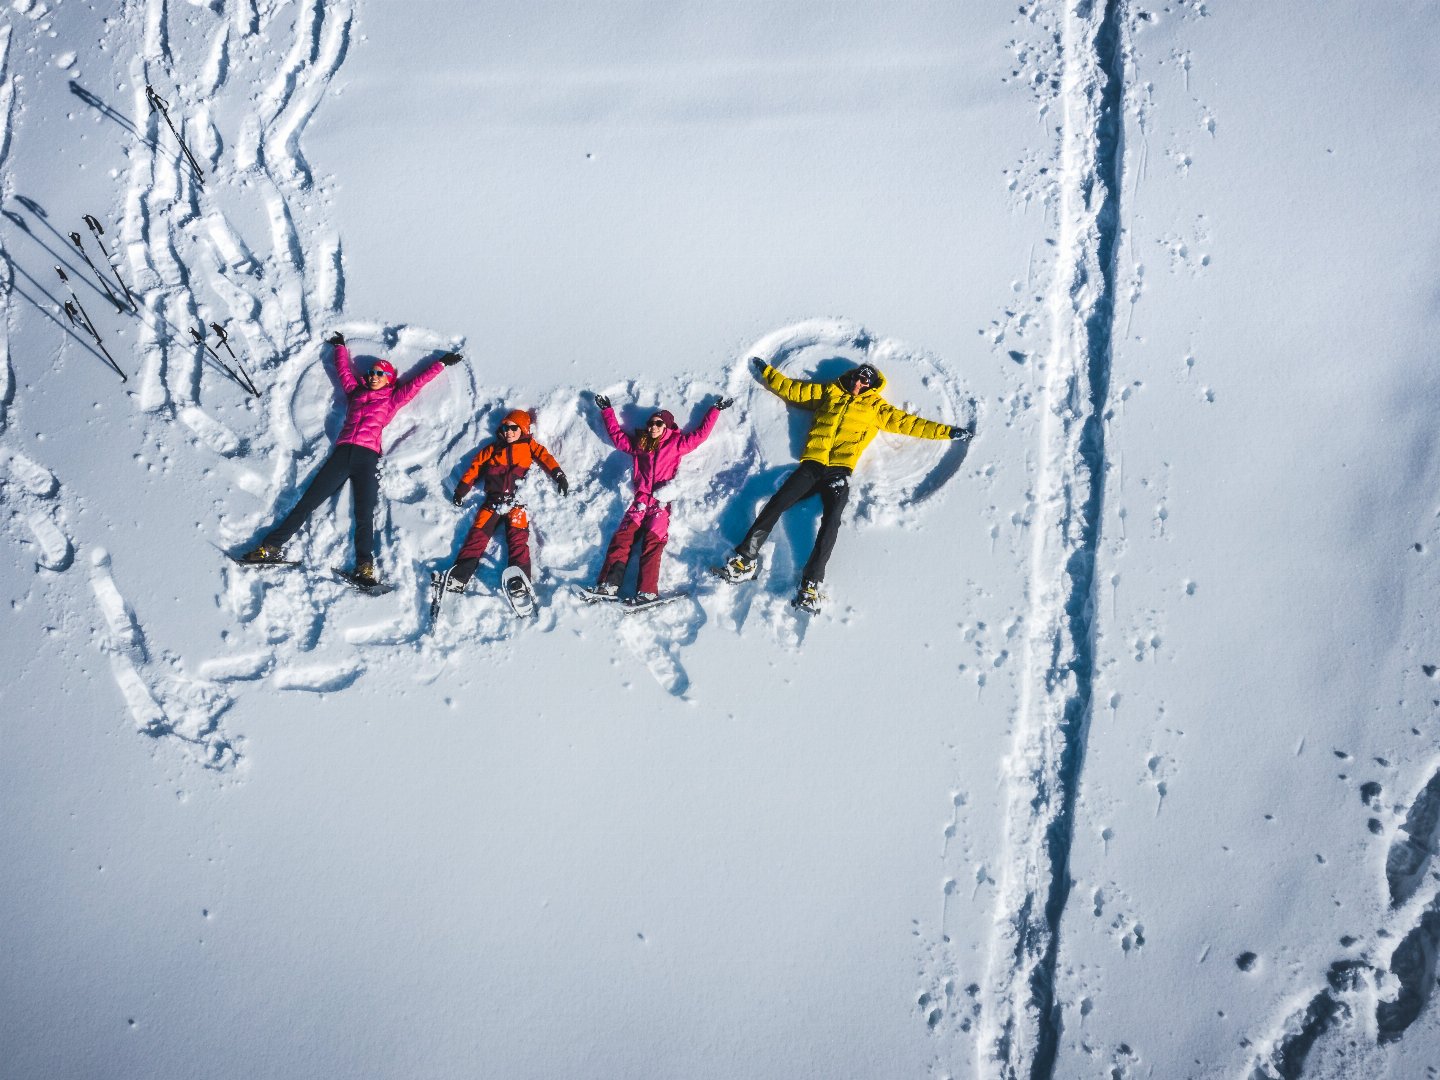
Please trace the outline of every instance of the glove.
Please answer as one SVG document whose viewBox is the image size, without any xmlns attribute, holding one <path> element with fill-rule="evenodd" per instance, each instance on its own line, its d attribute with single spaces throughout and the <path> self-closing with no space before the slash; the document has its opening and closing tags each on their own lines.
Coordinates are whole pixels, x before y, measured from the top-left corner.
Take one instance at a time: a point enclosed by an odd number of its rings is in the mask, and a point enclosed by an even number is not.
<svg viewBox="0 0 1440 1080">
<path fill-rule="evenodd" d="M 952 440 L 970 439 L 974 433 L 974 429 L 970 428 L 952 427 L 949 437 Z"/>
<path fill-rule="evenodd" d="M 460 483 L 456 488 L 451 502 L 457 507 L 461 506 L 465 498 L 471 490 L 471 485 Z"/>
<path fill-rule="evenodd" d="M 607 395 L 596 393 L 594 399 L 596 406 L 602 409 L 607 409 L 611 407 L 611 402 Z"/>
<path fill-rule="evenodd" d="M 462 355 L 454 352 L 447 352 L 439 358 L 440 362 L 447 367 L 460 363 L 463 359 Z"/>
<path fill-rule="evenodd" d="M 735 399 L 728 397 L 719 397 L 714 403 L 714 408 L 721 411 L 725 410 L 733 405 Z"/>
<path fill-rule="evenodd" d="M 570 489 L 568 479 L 563 471 L 557 471 L 551 476 L 557 488 L 562 496 L 568 496 Z"/>
<path fill-rule="evenodd" d="M 336 331 L 326 341 L 333 346 L 339 346 L 345 344 L 345 339 L 342 333 Z"/>
<path fill-rule="evenodd" d="M 750 361 L 752 367 L 757 375 L 762 375 L 768 365 L 760 357 L 752 357 Z"/>
</svg>

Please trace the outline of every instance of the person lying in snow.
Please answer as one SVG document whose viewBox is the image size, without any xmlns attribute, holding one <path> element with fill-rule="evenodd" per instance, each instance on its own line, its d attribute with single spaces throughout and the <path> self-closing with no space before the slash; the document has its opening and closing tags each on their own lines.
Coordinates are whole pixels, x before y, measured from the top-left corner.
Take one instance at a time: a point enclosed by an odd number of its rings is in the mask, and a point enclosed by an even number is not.
<svg viewBox="0 0 1440 1080">
<path fill-rule="evenodd" d="M 452 501 L 458 508 L 477 482 L 483 486 L 485 501 L 475 518 L 454 564 L 447 572 L 446 588 L 461 593 L 472 577 L 501 523 L 505 523 L 509 566 L 519 567 L 529 581 L 532 569 L 529 541 L 528 515 L 525 506 L 515 501 L 516 485 L 537 461 L 554 482 L 563 496 L 569 493 L 568 480 L 553 455 L 531 436 L 531 417 L 525 410 L 513 410 L 504 417 L 497 430 L 497 438 L 483 446 L 471 461 L 455 490 Z M 510 588 L 524 592 L 524 583 L 512 580 Z"/>
<path fill-rule="evenodd" d="M 633 498 L 609 544 L 597 584 L 589 591 L 591 596 L 600 599 L 617 598 L 634 545 L 640 543 L 640 562 L 637 592 L 632 602 L 647 603 L 657 599 L 662 554 L 668 537 L 670 504 L 661 501 L 661 493 L 677 474 L 681 459 L 702 444 L 712 431 L 720 412 L 732 405 L 732 399 L 722 397 L 714 402 L 697 428 L 682 433 L 671 412 L 661 409 L 652 414 L 644 427 L 628 434 L 621 426 L 607 396 L 594 395 L 611 441 L 621 452 L 632 456 Z"/>
<path fill-rule="evenodd" d="M 374 515 L 379 493 L 378 463 L 382 452 L 381 433 L 397 413 L 417 395 L 421 388 L 447 367 L 461 362 L 462 356 L 451 351 L 409 378 L 396 382 L 396 368 L 386 360 L 376 360 L 363 375 L 356 376 L 343 335 L 337 332 L 327 340 L 333 346 L 336 372 L 347 398 L 347 415 L 334 449 L 309 483 L 295 507 L 261 539 L 260 545 L 241 556 L 246 563 L 265 563 L 283 560 L 283 547 L 320 504 L 350 482 L 353 502 L 355 567 L 354 580 L 369 587 L 378 584 L 374 564 Z"/>
<path fill-rule="evenodd" d="M 849 492 L 849 479 L 865 448 L 879 431 L 935 440 L 971 438 L 973 430 L 930 421 L 893 407 L 880 396 L 885 377 L 870 363 L 861 364 L 832 381 L 793 380 L 758 358 L 751 358 L 752 366 L 769 389 L 788 402 L 815 413 L 799 465 L 762 509 L 732 556 L 714 572 L 727 581 L 738 582 L 756 576 L 758 552 L 783 513 L 800 501 L 818 494 L 822 503 L 822 518 L 814 546 L 802 573 L 802 580 L 793 605 L 809 612 L 818 610 L 826 566 L 834 545 Z"/>
</svg>

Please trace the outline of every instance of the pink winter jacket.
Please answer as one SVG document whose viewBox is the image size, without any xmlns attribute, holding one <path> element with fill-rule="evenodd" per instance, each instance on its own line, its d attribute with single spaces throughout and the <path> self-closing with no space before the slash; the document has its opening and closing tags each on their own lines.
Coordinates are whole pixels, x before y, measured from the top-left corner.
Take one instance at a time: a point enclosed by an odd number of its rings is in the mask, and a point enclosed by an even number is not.
<svg viewBox="0 0 1440 1080">
<path fill-rule="evenodd" d="M 608 433 L 615 446 L 621 451 L 632 456 L 632 479 L 636 499 L 650 496 L 674 478 L 682 458 L 702 444 L 711 432 L 719 416 L 719 410 L 712 407 L 698 426 L 687 433 L 667 428 L 658 445 L 652 452 L 636 449 L 631 436 L 621 427 L 612 408 L 606 407 L 601 412 Z"/>
<path fill-rule="evenodd" d="M 347 415 L 336 445 L 350 443 L 382 453 L 381 435 L 384 428 L 421 388 L 443 370 L 444 365 L 437 361 L 412 377 L 398 382 L 392 381 L 380 390 L 371 390 L 363 386 L 353 370 L 348 347 L 342 344 L 335 346 L 335 364 L 340 381 L 348 399 Z"/>
</svg>

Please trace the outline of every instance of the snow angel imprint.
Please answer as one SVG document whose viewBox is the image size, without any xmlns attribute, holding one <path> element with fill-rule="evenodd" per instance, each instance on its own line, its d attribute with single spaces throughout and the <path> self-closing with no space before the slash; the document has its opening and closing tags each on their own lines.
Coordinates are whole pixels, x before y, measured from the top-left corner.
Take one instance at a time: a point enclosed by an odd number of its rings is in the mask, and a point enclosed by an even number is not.
<svg viewBox="0 0 1440 1080">
<path fill-rule="evenodd" d="M 640 561 L 636 603 L 657 600 L 662 552 L 668 539 L 670 504 L 662 501 L 662 491 L 676 476 L 682 458 L 700 446 L 710 434 L 721 412 L 732 404 L 732 399 L 721 398 L 714 402 L 698 426 L 682 434 L 671 412 L 662 409 L 652 414 L 644 427 L 628 434 L 620 424 L 607 396 L 596 394 L 595 399 L 612 443 L 622 452 L 632 457 L 633 498 L 607 548 L 598 582 L 589 593 L 596 598 L 617 598 L 635 543 L 640 543 Z"/>
<path fill-rule="evenodd" d="M 452 501 L 458 508 L 477 482 L 483 489 L 486 498 L 471 526 L 454 564 L 446 573 L 449 591 L 462 592 L 477 569 L 496 531 L 505 523 L 509 565 L 520 568 L 528 582 L 532 577 L 528 514 L 525 506 L 516 501 L 516 485 L 537 461 L 553 481 L 562 495 L 569 495 L 569 481 L 550 451 L 531 436 L 531 416 L 523 410 L 513 410 L 506 415 L 498 427 L 496 439 L 484 445 L 473 458 L 456 488 Z"/>
<path fill-rule="evenodd" d="M 363 375 L 356 376 L 343 335 L 335 332 L 328 341 L 334 348 L 335 371 L 348 400 L 346 417 L 334 449 L 307 486 L 294 508 L 262 538 L 260 545 L 241 556 L 247 564 L 283 561 L 283 545 L 302 527 L 316 508 L 350 482 L 353 500 L 355 579 L 367 587 L 378 584 L 374 564 L 374 516 L 379 490 L 378 464 L 382 452 L 381 433 L 398 412 L 446 367 L 459 363 L 463 357 L 450 351 L 414 375 L 397 382 L 395 366 L 384 360 L 376 360 Z"/>
<path fill-rule="evenodd" d="M 799 466 L 768 501 L 732 555 L 716 572 L 727 581 L 739 582 L 757 574 L 759 551 L 784 512 L 799 502 L 817 494 L 822 502 L 822 516 L 815 544 L 802 573 L 802 581 L 793 603 L 802 610 L 817 611 L 821 600 L 819 589 L 840 528 L 843 509 L 849 499 L 849 479 L 863 452 L 879 431 L 934 440 L 970 438 L 974 431 L 925 419 L 889 405 L 879 394 L 885 383 L 884 375 L 871 363 L 860 364 L 833 381 L 793 380 L 759 358 L 752 358 L 751 364 L 765 385 L 781 399 L 814 413 Z"/>
</svg>

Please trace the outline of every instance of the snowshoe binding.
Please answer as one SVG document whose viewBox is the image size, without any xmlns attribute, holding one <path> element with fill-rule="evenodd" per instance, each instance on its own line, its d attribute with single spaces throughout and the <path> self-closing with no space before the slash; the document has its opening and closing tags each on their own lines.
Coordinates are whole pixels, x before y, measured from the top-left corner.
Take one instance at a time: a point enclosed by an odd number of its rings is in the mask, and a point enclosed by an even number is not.
<svg viewBox="0 0 1440 1080">
<path fill-rule="evenodd" d="M 605 602 L 612 602 L 620 600 L 619 591 L 619 586 L 607 583 L 600 583 L 592 587 L 577 587 L 577 592 L 584 601 L 591 604 Z"/>
<path fill-rule="evenodd" d="M 274 566 L 291 567 L 299 565 L 298 561 L 285 559 L 282 548 L 262 545 L 238 555 L 231 555 L 230 558 L 239 565 L 253 567 Z"/>
<path fill-rule="evenodd" d="M 373 563 L 366 563 L 352 572 L 338 568 L 331 568 L 337 578 L 359 591 L 371 596 L 381 596 L 394 591 L 395 585 L 380 582 L 375 574 Z"/>
<path fill-rule="evenodd" d="M 736 552 L 726 562 L 718 566 L 711 567 L 711 573 L 725 581 L 733 584 L 753 579 L 757 575 L 759 568 L 759 559 L 746 557 Z"/>
<path fill-rule="evenodd" d="M 819 614 L 824 597 L 820 590 L 820 583 L 808 579 L 803 581 L 794 598 L 791 602 L 791 606 L 808 614 Z"/>
<path fill-rule="evenodd" d="M 536 614 L 538 610 L 538 598 L 531 583 L 523 570 L 516 566 L 511 566 L 504 571 L 501 578 L 501 590 L 517 617 L 525 618 Z"/>
</svg>

